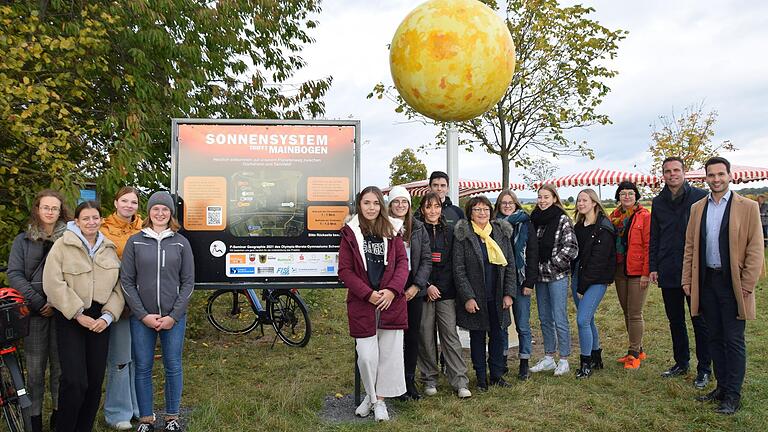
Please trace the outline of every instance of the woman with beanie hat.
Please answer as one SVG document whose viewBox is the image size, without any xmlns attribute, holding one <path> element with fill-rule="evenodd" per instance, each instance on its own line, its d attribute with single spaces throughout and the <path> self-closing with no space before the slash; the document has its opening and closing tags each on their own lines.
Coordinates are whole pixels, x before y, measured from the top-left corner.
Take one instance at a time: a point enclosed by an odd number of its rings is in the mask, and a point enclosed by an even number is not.
<svg viewBox="0 0 768 432">
<path fill-rule="evenodd" d="M 644 320 L 642 312 L 648 292 L 649 276 L 650 212 L 639 204 L 640 194 L 635 184 L 625 180 L 618 185 L 615 198 L 619 205 L 609 216 L 617 232 L 616 243 L 617 267 L 615 277 L 615 284 L 619 301 L 624 312 L 625 324 L 629 337 L 629 347 L 628 354 L 618 359 L 625 369 L 632 370 L 639 368 L 641 360 L 646 358 L 642 345 L 644 329 Z"/>
<path fill-rule="evenodd" d="M 395 186 L 389 192 L 389 212 L 391 217 L 399 219 L 403 222 L 401 233 L 409 260 L 409 273 L 405 288 L 405 297 L 407 301 L 408 321 L 408 328 L 404 334 L 404 360 L 406 387 L 406 393 L 401 396 L 405 399 L 417 400 L 421 398 L 415 384 L 415 376 L 418 357 L 420 333 L 420 325 L 426 290 L 432 267 L 430 241 L 429 236 L 422 222 L 414 218 L 411 211 L 411 195 L 403 186 Z"/>
<path fill-rule="evenodd" d="M 166 192 L 155 192 L 148 200 L 147 209 L 148 215 L 140 232 L 130 237 L 123 253 L 121 280 L 127 303 L 131 310 L 130 324 L 135 365 L 135 387 L 140 416 L 140 423 L 136 432 L 149 432 L 154 430 L 152 374 L 156 341 L 160 339 L 165 379 L 165 431 L 180 431 L 179 411 L 183 382 L 181 358 L 186 324 L 187 306 L 194 287 L 194 263 L 190 245 L 187 239 L 177 232 L 180 227 L 174 215 L 175 209 L 173 198 Z"/>
</svg>

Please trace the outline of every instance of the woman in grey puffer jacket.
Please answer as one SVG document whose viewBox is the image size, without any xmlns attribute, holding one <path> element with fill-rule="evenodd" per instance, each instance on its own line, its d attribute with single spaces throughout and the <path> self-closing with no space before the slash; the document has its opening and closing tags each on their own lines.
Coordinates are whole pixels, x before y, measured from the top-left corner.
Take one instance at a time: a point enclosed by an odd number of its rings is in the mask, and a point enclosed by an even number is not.
<svg viewBox="0 0 768 432">
<path fill-rule="evenodd" d="M 144 223 L 142 231 L 130 237 L 123 252 L 121 280 L 126 301 L 132 311 L 131 324 L 132 347 L 135 358 L 135 386 L 140 415 L 140 424 L 136 432 L 149 432 L 154 430 L 152 375 L 155 345 L 159 335 L 163 354 L 162 358 L 165 372 L 165 431 L 181 430 L 178 418 L 183 382 L 181 361 L 186 321 L 187 306 L 194 287 L 194 262 L 190 244 L 186 238 L 176 231 L 181 227 L 173 216 L 175 207 L 172 197 L 166 192 L 156 192 L 150 198 L 147 205 L 148 217 Z"/>
<path fill-rule="evenodd" d="M 409 258 L 409 275 L 405 287 L 405 296 L 407 301 L 408 327 L 404 335 L 404 361 L 406 388 L 406 392 L 400 399 L 412 399 L 417 400 L 421 398 L 415 384 L 415 374 L 418 356 L 420 335 L 420 325 L 427 285 L 432 267 L 430 240 L 422 222 L 414 218 L 411 211 L 411 199 L 410 194 L 403 186 L 395 186 L 389 191 L 389 216 L 403 220 L 403 238 Z"/>
</svg>

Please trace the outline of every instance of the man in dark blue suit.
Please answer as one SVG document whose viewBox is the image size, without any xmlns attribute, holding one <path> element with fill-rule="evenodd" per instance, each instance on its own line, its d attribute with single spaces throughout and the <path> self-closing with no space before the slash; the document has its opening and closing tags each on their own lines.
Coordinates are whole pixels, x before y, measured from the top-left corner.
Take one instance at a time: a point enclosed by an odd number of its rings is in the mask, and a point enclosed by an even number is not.
<svg viewBox="0 0 768 432">
<path fill-rule="evenodd" d="M 677 157 L 668 157 L 661 163 L 665 186 L 652 201 L 650 249 L 649 256 L 650 281 L 658 284 L 661 290 L 672 339 L 674 364 L 661 375 L 666 378 L 687 374 L 689 367 L 690 354 L 686 321 L 685 304 L 690 308 L 690 298 L 683 293 L 681 286 L 681 280 L 686 229 L 692 204 L 707 196 L 706 191 L 691 186 L 685 180 L 685 168 L 683 160 Z M 694 384 L 696 388 L 703 389 L 709 384 L 711 373 L 711 361 L 707 344 L 708 332 L 703 316 L 692 316 L 692 321 L 696 344 L 697 374 Z"/>
</svg>

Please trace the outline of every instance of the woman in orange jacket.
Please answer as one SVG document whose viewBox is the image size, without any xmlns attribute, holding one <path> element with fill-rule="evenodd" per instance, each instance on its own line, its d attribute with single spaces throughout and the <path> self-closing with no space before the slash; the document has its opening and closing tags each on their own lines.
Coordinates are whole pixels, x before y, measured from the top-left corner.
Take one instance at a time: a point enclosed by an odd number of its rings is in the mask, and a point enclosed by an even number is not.
<svg viewBox="0 0 768 432">
<path fill-rule="evenodd" d="M 628 354 L 618 359 L 625 369 L 633 370 L 639 368 L 641 360 L 646 358 L 642 345 L 644 329 L 644 320 L 642 312 L 648 292 L 649 276 L 650 212 L 638 202 L 641 196 L 635 184 L 624 180 L 619 186 L 615 197 L 619 205 L 611 214 L 610 218 L 617 232 L 616 244 L 617 267 L 615 277 L 616 290 L 623 311 L 629 339 Z"/>
<path fill-rule="evenodd" d="M 111 327 L 107 361 L 105 400 L 103 410 L 106 422 L 112 428 L 118 430 L 127 430 L 132 429 L 131 419 L 139 417 L 139 413 L 134 384 L 134 365 L 132 361 L 130 324 L 128 319 L 123 319 L 114 323 Z M 132 235 L 140 231 L 143 223 L 142 219 L 137 212 L 139 207 L 139 191 L 131 186 L 124 186 L 117 193 L 114 200 L 115 212 L 105 219 L 99 231 L 116 244 L 118 258 L 122 258 L 122 254 L 127 241 Z"/>
</svg>

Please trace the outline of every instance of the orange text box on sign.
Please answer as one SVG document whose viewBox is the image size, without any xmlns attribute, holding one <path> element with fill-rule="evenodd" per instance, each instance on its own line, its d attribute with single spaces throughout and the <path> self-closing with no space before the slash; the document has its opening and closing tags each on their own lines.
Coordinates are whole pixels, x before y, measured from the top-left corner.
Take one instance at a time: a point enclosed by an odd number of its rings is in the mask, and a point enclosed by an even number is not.
<svg viewBox="0 0 768 432">
<path fill-rule="evenodd" d="M 192 231 L 220 231 L 225 229 L 227 213 L 227 182 L 225 177 L 201 176 L 185 177 L 183 186 L 184 210 L 184 229 Z"/>
<path fill-rule="evenodd" d="M 344 206 L 310 206 L 307 210 L 307 226 L 310 231 L 337 231 L 341 229 L 344 223 L 344 220 L 349 213 L 348 207 Z"/>
<path fill-rule="evenodd" d="M 307 182 L 307 193 L 308 201 L 339 201 L 346 202 L 349 198 L 349 177 L 308 177 Z"/>
</svg>

